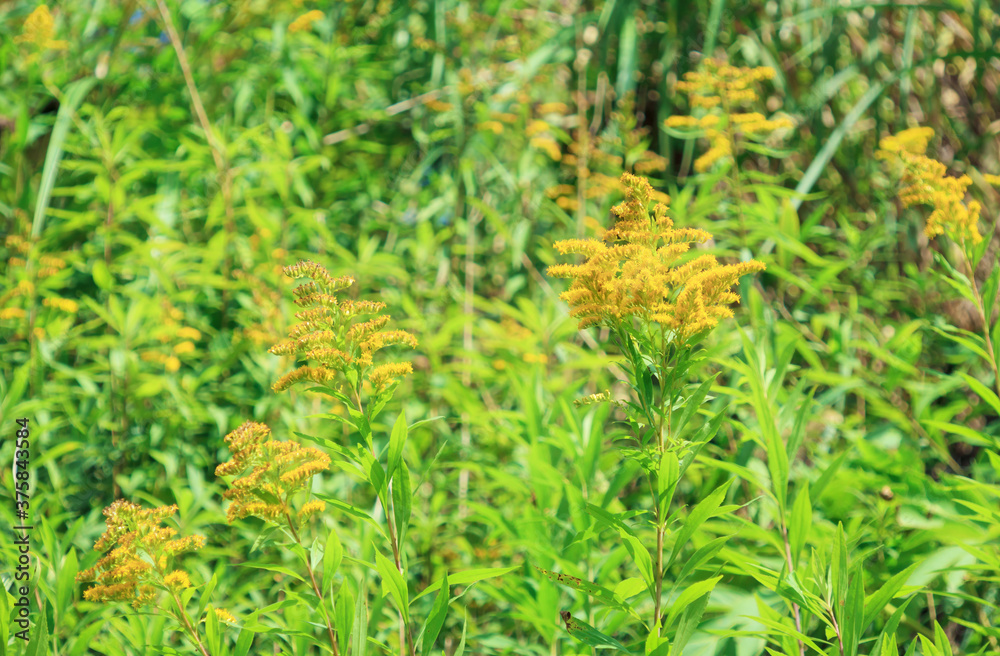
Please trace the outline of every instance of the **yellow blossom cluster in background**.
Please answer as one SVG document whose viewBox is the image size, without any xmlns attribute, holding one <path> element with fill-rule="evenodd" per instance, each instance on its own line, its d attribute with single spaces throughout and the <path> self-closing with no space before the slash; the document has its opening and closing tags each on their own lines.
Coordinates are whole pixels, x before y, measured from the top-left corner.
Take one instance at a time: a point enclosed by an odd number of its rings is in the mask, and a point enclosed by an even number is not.
<svg viewBox="0 0 1000 656">
<path fill-rule="evenodd" d="M 183 312 L 172 305 L 168 300 L 164 300 L 161 305 L 161 315 L 159 326 L 154 332 L 155 339 L 165 346 L 163 351 L 151 349 L 142 352 L 140 356 L 143 361 L 162 364 L 166 373 L 176 373 L 180 368 L 182 364 L 180 356 L 192 355 L 198 349 L 195 343 L 201 339 L 202 334 L 198 329 L 180 324 L 184 316 Z"/>
<path fill-rule="evenodd" d="M 402 330 L 382 330 L 390 320 L 390 316 L 377 314 L 386 307 L 381 302 L 338 299 L 336 294 L 350 287 L 355 281 L 349 276 L 334 278 L 319 263 L 304 261 L 284 269 L 285 275 L 295 278 L 308 278 L 312 281 L 294 289 L 295 304 L 305 309 L 295 315 L 301 322 L 289 328 L 287 340 L 274 345 L 269 352 L 276 355 L 292 355 L 317 364 L 302 366 L 279 379 L 273 386 L 274 391 L 280 392 L 299 382 L 308 381 L 323 384 L 331 383 L 339 373 L 353 376 L 356 381 L 367 380 L 375 394 L 383 394 L 399 377 L 413 372 L 410 362 L 395 362 L 374 366 L 373 355 L 386 346 L 400 345 L 416 348 L 417 342 L 414 336 Z M 356 320 L 363 317 L 373 317 L 363 321 Z"/>
<path fill-rule="evenodd" d="M 310 30 L 315 22 L 324 18 L 324 12 L 317 10 L 313 10 L 301 15 L 289 24 L 288 32 L 291 33 Z"/>
<path fill-rule="evenodd" d="M 575 181 L 575 184 L 558 184 L 546 190 L 546 194 L 556 202 L 557 206 L 568 213 L 577 212 L 580 208 L 578 186 L 582 185 L 584 200 L 601 199 L 624 194 L 625 189 L 619 180 L 623 172 L 649 175 L 667 170 L 667 159 L 643 146 L 648 138 L 648 128 L 638 126 L 633 96 L 629 95 L 622 99 L 610 117 L 610 125 L 615 127 L 607 133 L 590 134 L 590 128 L 578 126 L 579 118 L 576 114 L 569 114 L 570 108 L 563 103 L 546 103 L 535 109 L 538 114 L 547 116 L 546 120 L 536 119 L 528 125 L 527 133 L 531 138 L 530 144 L 561 163 L 566 178 Z M 549 133 L 554 124 L 568 129 L 572 127 L 572 139 L 562 152 L 561 146 Z M 654 199 L 667 202 L 666 195 L 654 191 Z M 560 112 L 568 114 L 560 119 L 552 115 Z"/>
<path fill-rule="evenodd" d="M 919 205 L 931 205 L 933 209 L 926 222 L 925 233 L 928 238 L 947 233 L 957 241 L 968 239 L 974 244 L 982 240 L 978 227 L 981 205 L 976 201 L 964 202 L 966 192 L 972 181 L 968 175 L 957 177 L 947 176 L 947 167 L 942 163 L 927 156 L 925 152 L 934 133 L 931 128 L 917 127 L 881 139 L 876 157 L 889 162 L 899 176 L 902 184 L 898 197 L 904 207 Z"/>
<path fill-rule="evenodd" d="M 50 279 L 66 269 L 67 263 L 63 258 L 52 255 L 40 255 L 35 261 L 36 265 L 32 271 L 27 268 L 31 244 L 29 240 L 17 234 L 9 234 L 4 240 L 4 246 L 12 255 L 7 258 L 8 271 L 20 280 L 10 282 L 6 291 L 0 295 L 0 320 L 22 320 L 27 318 L 29 305 L 38 301 L 35 297 L 36 291 L 51 289 L 52 285 Z M 72 315 L 77 313 L 80 305 L 75 301 L 54 295 L 45 295 L 41 300 L 42 306 L 63 313 Z M 39 339 L 45 336 L 45 327 L 35 325 L 34 336 Z M 19 307 L 17 299 L 24 299 Z"/>
<path fill-rule="evenodd" d="M 40 50 L 60 50 L 68 48 L 68 43 L 63 40 L 56 40 L 52 38 L 55 33 L 55 24 L 54 19 L 47 5 L 41 4 L 25 20 L 22 34 L 14 39 L 16 43 L 28 43 Z"/>
<path fill-rule="evenodd" d="M 179 554 L 200 549 L 206 543 L 203 535 L 175 539 L 176 529 L 161 526 L 162 521 L 178 511 L 175 505 L 151 509 L 147 509 L 126 500 L 120 499 L 104 510 L 107 530 L 95 544 L 95 551 L 111 550 L 91 568 L 79 573 L 76 581 L 92 581 L 96 584 L 84 592 L 84 599 L 91 601 L 130 601 L 136 609 L 155 600 L 157 585 L 176 591 L 190 586 L 188 575 L 182 570 L 167 571 L 171 558 Z"/>
<path fill-rule="evenodd" d="M 236 475 L 224 497 L 232 501 L 226 512 L 229 523 L 249 515 L 278 522 L 285 516 L 290 522 L 292 511 L 288 501 L 293 494 L 307 487 L 312 476 L 330 467 L 330 457 L 316 448 L 304 447 L 293 441 L 279 441 L 270 439 L 271 429 L 262 423 L 247 421 L 224 438 L 233 456 L 232 460 L 218 466 L 215 474 L 220 477 Z M 323 501 L 309 501 L 298 511 L 299 522 L 325 507 Z"/>
<path fill-rule="evenodd" d="M 709 112 L 700 117 L 679 115 L 669 117 L 665 122 L 666 127 L 693 131 L 709 140 L 710 148 L 693 163 L 696 172 L 706 172 L 717 162 L 732 156 L 743 138 L 760 139 L 780 130 L 793 127 L 794 123 L 786 117 L 769 119 L 759 112 L 740 110 L 760 100 L 755 86 L 761 81 L 773 79 L 776 71 L 769 67 L 736 67 L 714 59 L 706 59 L 700 70 L 685 73 L 683 81 L 677 83 L 676 90 L 687 94 L 692 111 L 700 109 Z"/>
<path fill-rule="evenodd" d="M 670 330 L 675 343 L 683 344 L 696 335 L 712 328 L 723 318 L 734 315 L 729 305 L 740 300 L 731 289 L 741 276 L 764 269 L 763 263 L 753 260 L 731 265 L 720 265 L 713 255 L 705 255 L 683 262 L 691 244 L 710 241 L 711 235 L 704 230 L 689 228 L 675 228 L 664 204 L 657 202 L 651 214 L 648 208 L 654 194 L 647 179 L 624 173 L 621 180 L 628 190 L 626 200 L 612 209 L 618 221 L 604 235 L 604 242 L 593 239 L 575 239 L 556 242 L 554 246 L 561 254 L 576 253 L 587 257 L 583 264 L 558 264 L 547 269 L 549 276 L 572 279 L 572 285 L 561 296 L 571 307 L 572 316 L 578 317 L 581 329 L 598 323 L 616 327 L 633 318 L 643 323 L 657 323 Z"/>
</svg>

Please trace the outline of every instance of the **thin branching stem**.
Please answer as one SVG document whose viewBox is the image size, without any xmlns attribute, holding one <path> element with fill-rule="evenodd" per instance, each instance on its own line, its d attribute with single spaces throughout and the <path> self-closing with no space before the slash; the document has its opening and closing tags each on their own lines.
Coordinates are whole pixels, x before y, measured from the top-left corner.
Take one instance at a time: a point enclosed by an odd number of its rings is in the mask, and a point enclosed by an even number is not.
<svg viewBox="0 0 1000 656">
<path fill-rule="evenodd" d="M 335 632 L 330 619 L 324 596 L 315 576 L 312 566 L 307 556 L 306 563 L 306 569 L 310 579 L 314 592 L 318 597 L 322 612 L 327 628 L 333 654 L 339 655 L 339 649 Z M 298 545 L 304 549 L 303 545 L 286 506 L 285 517 L 292 536 Z"/>
<path fill-rule="evenodd" d="M 994 387 L 1000 397 L 1000 372 L 991 338 L 990 323 L 991 317 L 986 317 L 985 305 L 975 280 L 974 272 L 966 243 L 963 236 L 961 243 L 964 264 L 969 282 L 969 286 L 974 298 L 976 307 L 983 322 L 983 332 L 989 364 L 991 365 L 994 375 Z"/>
<path fill-rule="evenodd" d="M 203 656 L 210 656 L 209 652 L 200 639 L 175 591 L 171 588 L 170 594 L 178 613 L 178 617 L 185 631 L 190 637 L 197 647 L 200 652 Z"/>
</svg>

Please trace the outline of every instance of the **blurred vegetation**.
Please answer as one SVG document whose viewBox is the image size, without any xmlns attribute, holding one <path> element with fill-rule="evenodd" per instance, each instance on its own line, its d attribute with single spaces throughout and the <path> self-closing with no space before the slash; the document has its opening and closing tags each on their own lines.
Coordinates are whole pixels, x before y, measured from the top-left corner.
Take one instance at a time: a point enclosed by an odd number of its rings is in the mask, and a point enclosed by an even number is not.
<svg viewBox="0 0 1000 656">
<path fill-rule="evenodd" d="M 50 4 L 52 23 L 40 19 L 36 2 L 17 0 L 0 5 L 0 450 L 3 488 L 0 654 L 196 654 L 179 625 L 164 614 L 87 601 L 74 577 L 97 562 L 104 508 L 120 497 L 148 507 L 176 505 L 178 534 L 206 536 L 205 548 L 187 557 L 189 610 L 218 653 L 330 654 L 323 617 L 293 571 L 300 556 L 252 517 L 229 524 L 216 467 L 231 458 L 223 437 L 250 419 L 284 434 L 357 445 L 357 430 L 317 415 L 350 416 L 344 402 L 305 390 L 276 395 L 270 387 L 293 363 L 267 352 L 296 320 L 283 267 L 305 258 L 358 281 L 345 297 L 382 300 L 395 325 L 418 337 L 409 374 L 365 434 L 379 453 L 391 453 L 393 425 L 411 423 L 402 457 L 413 485 L 409 529 L 401 549 L 410 612 L 433 638 L 420 644 L 424 655 L 658 653 L 619 602 L 634 596 L 637 571 L 614 526 L 649 506 L 638 465 L 620 452 L 628 427 L 613 406 L 574 406 L 574 399 L 609 389 L 626 396 L 622 356 L 601 327 L 579 331 L 546 268 L 559 259 L 551 244 L 610 227 L 622 171 L 645 175 L 669 203 L 677 227 L 711 229 L 710 252 L 726 262 L 762 260 L 767 271 L 742 279 L 737 315 L 707 337 L 692 383 L 711 382 L 692 426 L 716 431 L 690 464 L 673 497 L 677 526 L 692 526 L 667 574 L 665 605 L 680 616 L 667 631 L 686 654 L 1000 654 L 1000 399 L 986 344 L 1000 345 L 996 314 L 1000 197 L 986 175 L 1000 173 L 1000 14 L 989 0 L 847 4 L 805 0 L 574 1 L 352 0 L 323 7 L 301 0 L 135 0 Z M 396 618 L 401 592 L 369 564 L 388 489 L 337 464 L 314 479 L 311 490 L 329 501 L 303 547 L 334 592 L 351 597 L 351 654 L 404 653 Z M 710 142 L 664 123 L 672 115 L 700 115 L 676 85 L 709 58 L 773 70 L 754 111 L 792 122 L 768 139 L 738 141 L 731 157 L 699 172 L 694 165 Z M 881 139 L 915 125 L 934 128 L 928 153 L 971 182 L 968 194 L 982 204 L 983 241 L 966 271 L 958 245 L 923 233 L 927 211 L 900 203 L 896 178 L 875 155 Z M 15 638 L 14 458 L 17 417 L 31 430 L 32 643 Z M 772 465 L 789 444 L 782 492 Z M 335 534 L 344 559 L 326 574 Z M 235 623 L 202 612 L 210 605 L 230 611 Z M 600 586 L 569 585 L 555 571 Z"/>
</svg>

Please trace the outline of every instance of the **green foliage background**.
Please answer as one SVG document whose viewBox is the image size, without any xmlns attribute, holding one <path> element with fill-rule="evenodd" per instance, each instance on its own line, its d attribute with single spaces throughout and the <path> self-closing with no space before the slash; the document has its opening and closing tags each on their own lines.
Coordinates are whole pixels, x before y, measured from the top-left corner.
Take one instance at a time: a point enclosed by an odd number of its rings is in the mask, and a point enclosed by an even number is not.
<svg viewBox="0 0 1000 656">
<path fill-rule="evenodd" d="M 674 506 L 690 509 L 724 487 L 725 508 L 697 526 L 668 580 L 691 561 L 693 581 L 719 577 L 684 654 L 798 653 L 790 607 L 805 594 L 787 579 L 772 487 L 767 435 L 800 442 L 787 464 L 797 578 L 839 594 L 862 587 L 864 618 L 851 653 L 917 653 L 1000 653 L 1000 408 L 991 371 L 975 354 L 976 316 L 942 276 L 956 256 L 944 239 L 927 242 L 919 210 L 903 210 L 875 152 L 880 137 L 917 124 L 936 129 L 931 151 L 953 171 L 971 175 L 988 230 L 997 218 L 1000 198 L 980 173 L 999 173 L 1000 16 L 989 1 L 839 4 L 820 0 L 615 2 L 360 0 L 336 3 L 168 1 L 212 134 L 208 139 L 155 2 L 55 3 L 56 35 L 69 49 L 42 52 L 14 40 L 36 3 L 20 0 L 0 5 L 0 232 L 28 240 L 27 254 L 0 242 L 0 297 L 26 279 L 34 288 L 5 302 L 26 316 L 0 319 L 0 478 L 9 493 L 16 417 L 32 421 L 33 625 L 45 632 L 26 646 L 2 617 L 0 654 L 193 654 L 171 620 L 85 601 L 73 576 L 98 558 L 91 546 L 104 529 L 100 510 L 120 496 L 151 506 L 177 503 L 180 534 L 203 534 L 209 546 L 187 561 L 198 599 L 244 617 L 263 608 L 251 653 L 319 654 L 308 619 L 279 603 L 297 597 L 290 577 L 245 564 L 288 565 L 294 558 L 279 546 L 258 546 L 259 520 L 227 524 L 215 466 L 229 458 L 222 437 L 248 418 L 267 423 L 278 433 L 340 435 L 312 415 L 337 409 L 326 397 L 300 392 L 276 396 L 269 387 L 288 367 L 266 349 L 283 335 L 294 311 L 280 267 L 306 257 L 358 280 L 357 295 L 387 302 L 394 323 L 419 337 L 413 368 L 375 432 L 386 437 L 400 411 L 411 422 L 443 416 L 412 429 L 405 456 L 416 484 L 406 553 L 412 613 L 427 616 L 436 595 L 418 595 L 444 574 L 482 568 L 514 568 L 505 575 L 458 587 L 434 653 L 591 655 L 596 641 L 560 620 L 560 610 L 643 653 L 625 613 L 538 571 L 561 572 L 612 589 L 638 574 L 600 516 L 640 506 L 645 492 L 615 446 L 622 429 L 609 407 L 574 407 L 573 399 L 616 385 L 619 358 L 596 331 L 580 334 L 543 269 L 556 260 L 551 242 L 581 234 L 593 216 L 602 226 L 620 196 L 595 197 L 569 210 L 545 192 L 558 184 L 577 184 L 577 169 L 554 161 L 527 133 L 532 121 L 545 118 L 564 155 L 577 142 L 576 117 L 628 170 L 646 150 L 666 157 L 667 171 L 651 174 L 654 187 L 669 194 L 677 225 L 710 229 L 720 258 L 761 258 L 768 271 L 743 283 L 737 317 L 710 335 L 699 382 L 717 374 L 699 423 L 723 410 L 724 421 L 678 487 Z M 705 144 L 674 138 L 662 120 L 689 109 L 672 87 L 707 54 L 777 69 L 764 104 L 798 123 L 779 145 L 739 155 L 750 185 L 738 201 L 727 185 L 726 169 L 694 176 L 689 163 Z M 369 594 L 368 653 L 388 653 L 396 625 L 374 572 L 364 580 L 346 559 L 337 581 Z M 372 538 L 363 520 L 328 508 L 315 536 L 336 530 L 347 556 L 362 557 Z M 376 501 L 358 480 L 333 469 L 318 488 L 370 514 Z M 822 652 L 838 653 L 834 637 L 818 622 L 803 630 Z M 981 285 L 997 269 L 997 243 L 989 243 L 976 277 Z M 288 32 L 290 22 L 312 8 L 324 13 L 310 30 Z M 220 636 L 219 654 L 238 651 L 238 628 Z M 61 270 L 41 278 L 42 256 L 64 259 Z M 0 543 L 5 564 L 17 561 L 7 526 Z M 71 299 L 75 313 L 43 304 L 45 298 Z M 0 505 L 4 525 L 17 525 L 11 500 Z M 12 565 L 0 577 L 12 593 Z"/>
</svg>

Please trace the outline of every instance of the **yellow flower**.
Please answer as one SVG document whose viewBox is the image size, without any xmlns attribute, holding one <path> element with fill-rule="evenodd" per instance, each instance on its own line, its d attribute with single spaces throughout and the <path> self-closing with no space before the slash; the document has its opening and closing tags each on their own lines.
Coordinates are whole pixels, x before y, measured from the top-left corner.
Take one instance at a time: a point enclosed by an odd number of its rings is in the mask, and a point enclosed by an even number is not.
<svg viewBox="0 0 1000 656">
<path fill-rule="evenodd" d="M 293 355 L 317 363 L 312 365 L 303 365 L 274 382 L 273 391 L 282 391 L 297 383 L 309 381 L 323 385 L 332 382 L 339 373 L 359 381 L 367 377 L 371 380 L 374 354 L 386 346 L 401 345 L 415 348 L 418 342 L 414 336 L 402 330 L 382 330 L 390 319 L 388 315 L 378 315 L 385 307 L 384 302 L 341 300 L 334 295 L 354 283 L 351 277 L 334 278 L 316 262 L 304 261 L 285 269 L 285 275 L 296 278 L 310 277 L 311 281 L 295 289 L 296 304 L 307 309 L 295 314 L 300 321 L 288 330 L 288 340 L 273 345 L 269 352 L 276 355 Z M 408 363 L 399 363 L 390 375 L 390 369 L 381 370 L 377 375 L 376 394 L 386 390 L 394 378 L 409 372 L 402 370 Z M 363 316 L 373 316 L 365 321 L 354 321 Z"/>
<path fill-rule="evenodd" d="M 483 131 L 491 131 L 497 135 L 502 134 L 504 127 L 503 123 L 493 120 L 488 120 L 479 123 L 477 127 Z"/>
<path fill-rule="evenodd" d="M 567 114 L 569 110 L 568 106 L 564 103 L 560 102 L 551 102 L 540 104 L 537 108 L 537 114 L 541 115 L 546 114 Z"/>
<path fill-rule="evenodd" d="M 172 539 L 177 531 L 159 525 L 178 510 L 176 505 L 147 509 L 120 498 L 104 510 L 107 529 L 94 546 L 97 551 L 109 551 L 93 567 L 77 574 L 76 581 L 92 581 L 96 584 L 85 592 L 84 598 L 91 601 L 132 601 L 132 605 L 137 608 L 155 599 L 154 583 L 161 584 L 176 590 L 191 586 L 186 571 L 176 570 L 164 575 L 163 570 L 166 564 L 166 556 L 199 549 L 205 544 L 203 536 L 194 536 L 178 540 Z"/>
<path fill-rule="evenodd" d="M 190 587 L 190 581 L 187 573 L 181 570 L 176 570 L 164 576 L 164 584 L 168 587 L 174 590 L 184 589 Z"/>
<path fill-rule="evenodd" d="M 732 66 L 713 59 L 707 59 L 699 70 L 686 73 L 683 80 L 676 85 L 676 89 L 688 95 L 691 108 L 710 110 L 707 114 L 699 118 L 692 116 L 671 116 L 666 119 L 665 126 L 669 128 L 697 129 L 710 141 L 710 148 L 694 162 L 695 172 L 707 172 L 716 162 L 732 157 L 739 143 L 746 139 L 759 140 L 780 130 L 792 127 L 794 123 L 787 117 L 769 119 L 757 112 L 740 112 L 740 107 L 756 102 L 759 98 L 755 88 L 758 82 L 773 78 L 776 72 L 770 67 L 749 68 Z"/>
<path fill-rule="evenodd" d="M 237 623 L 237 620 L 228 610 L 220 608 L 214 608 L 215 615 L 220 621 L 233 624 Z"/>
<path fill-rule="evenodd" d="M 195 351 L 195 346 L 193 342 L 189 341 L 185 341 L 179 343 L 174 346 L 174 353 L 178 355 L 186 354 Z"/>
<path fill-rule="evenodd" d="M 530 146 L 543 151 L 554 161 L 559 161 L 562 156 L 558 143 L 553 139 L 545 137 L 534 137 L 530 139 Z"/>
<path fill-rule="evenodd" d="M 527 137 L 533 137 L 549 130 L 550 126 L 546 121 L 535 119 L 537 120 L 532 120 L 526 128 L 525 133 Z"/>
<path fill-rule="evenodd" d="M 75 301 L 68 299 L 56 297 L 48 297 L 43 300 L 43 305 L 72 314 L 78 312 L 78 305 Z"/>
<path fill-rule="evenodd" d="M 452 104 L 447 102 L 438 100 L 437 99 L 433 99 L 426 102 L 425 106 L 432 111 L 439 112 L 444 112 L 449 111 L 453 108 Z"/>
<path fill-rule="evenodd" d="M 306 519 L 315 513 L 322 512 L 325 508 L 325 502 L 318 500 L 313 500 L 304 504 L 299 511 L 298 516 L 300 522 Z"/>
<path fill-rule="evenodd" d="M 916 155 L 921 155 L 925 154 L 929 141 L 934 135 L 934 129 L 927 127 L 917 127 L 904 130 L 895 135 L 889 135 L 880 140 L 879 145 L 880 150 L 884 151 L 879 157 L 884 159 L 888 153 L 900 153 L 905 152 Z"/>
<path fill-rule="evenodd" d="M 6 308 L 0 309 L 0 320 L 11 319 L 22 319 L 26 317 L 26 312 L 20 308 L 12 307 L 10 308 Z"/>
<path fill-rule="evenodd" d="M 22 34 L 14 38 L 16 43 L 30 43 L 40 49 L 66 49 L 69 44 L 65 41 L 52 39 L 55 32 L 54 19 L 47 6 L 43 4 L 37 7 L 28 17 L 25 21 Z"/>
<path fill-rule="evenodd" d="M 176 373 L 180 369 L 181 363 L 179 359 L 175 356 L 168 356 L 164 361 L 164 366 L 166 371 L 170 373 Z"/>
<path fill-rule="evenodd" d="M 197 329 L 190 327 L 183 327 L 177 330 L 176 335 L 178 338 L 197 341 L 201 339 L 201 333 Z"/>
<path fill-rule="evenodd" d="M 373 368 L 368 377 L 369 382 L 378 394 L 393 384 L 398 377 L 412 373 L 412 365 L 408 362 L 402 362 L 400 363 L 389 363 L 380 365 Z"/>
<path fill-rule="evenodd" d="M 569 289 L 559 296 L 571 306 L 571 315 L 577 317 L 581 328 L 596 324 L 623 327 L 628 320 L 659 324 L 669 331 L 675 342 L 683 345 L 696 335 L 715 327 L 721 319 L 733 315 L 729 305 L 740 300 L 731 289 L 743 275 L 765 269 L 763 263 L 753 260 L 732 265 L 720 265 L 712 255 L 705 255 L 686 262 L 681 261 L 691 244 L 711 240 L 711 235 L 703 230 L 675 228 L 664 204 L 657 203 L 651 214 L 648 207 L 654 193 L 646 179 L 626 173 L 620 179 L 627 189 L 626 200 L 612 209 L 618 220 L 604 235 L 604 242 L 593 239 L 575 239 L 556 242 L 554 246 L 561 254 L 576 253 L 585 256 L 583 264 L 560 264 L 548 268 L 549 276 L 567 278 L 573 281 Z"/>
<path fill-rule="evenodd" d="M 966 192 L 972 181 L 969 176 L 953 177 L 947 175 L 947 166 L 923 154 L 934 132 L 929 128 L 913 128 L 882 139 L 876 157 L 887 161 L 899 172 L 902 185 L 898 197 L 904 207 L 919 205 L 930 205 L 933 209 L 926 222 L 925 233 L 928 238 L 947 233 L 959 242 L 968 238 L 973 244 L 983 240 L 978 227 L 981 206 L 977 201 L 964 202 Z"/>
<path fill-rule="evenodd" d="M 247 421 L 224 438 L 233 456 L 231 460 L 216 467 L 216 476 L 237 475 L 223 496 L 233 502 L 226 511 L 229 523 L 250 515 L 277 521 L 289 513 L 288 498 L 294 493 L 307 487 L 308 480 L 314 475 L 329 468 L 331 459 L 317 448 L 304 447 L 293 441 L 278 441 L 270 439 L 271 431 L 265 424 Z M 310 512 L 317 511 L 314 505 Z"/>
<path fill-rule="evenodd" d="M 287 32 L 292 33 L 311 30 L 313 23 L 324 18 L 323 12 L 316 10 L 312 10 L 296 18 L 289 26 Z"/>
</svg>

